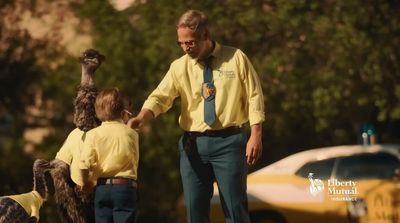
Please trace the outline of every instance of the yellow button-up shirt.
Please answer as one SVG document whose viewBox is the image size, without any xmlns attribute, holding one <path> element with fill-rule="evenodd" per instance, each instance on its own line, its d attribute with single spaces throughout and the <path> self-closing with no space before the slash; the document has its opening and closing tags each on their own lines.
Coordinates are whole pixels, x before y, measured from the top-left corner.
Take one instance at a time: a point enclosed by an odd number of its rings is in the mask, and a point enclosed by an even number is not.
<svg viewBox="0 0 400 223">
<path fill-rule="evenodd" d="M 132 129 L 123 123 L 121 119 L 117 121 L 105 121 L 99 126 L 87 132 L 82 153 L 81 154 L 79 166 L 80 169 L 89 169 L 92 173 L 92 179 L 96 180 L 101 177 L 115 177 L 117 176 L 130 178 L 136 180 L 137 178 L 137 172 L 139 157 L 138 135 L 136 131 Z"/>
<path fill-rule="evenodd" d="M 43 199 L 37 191 L 30 191 L 32 192 L 16 195 L 5 196 L 16 201 L 17 202 L 25 209 L 26 213 L 32 217 L 35 217 L 39 222 L 39 212 L 44 200 Z"/>
<path fill-rule="evenodd" d="M 84 184 L 83 183 L 78 165 L 80 161 L 80 157 L 84 142 L 85 132 L 79 129 L 80 128 L 75 128 L 68 136 L 63 145 L 56 155 L 56 159 L 58 159 L 70 165 L 70 171 L 71 179 L 78 185 L 82 186 Z"/>
<path fill-rule="evenodd" d="M 156 117 L 161 113 L 168 111 L 171 107 L 175 98 L 180 97 L 181 101 L 181 113 L 179 119 L 179 124 L 182 129 L 186 131 L 197 131 L 202 132 L 209 129 L 220 129 L 232 126 L 240 126 L 248 121 L 253 125 L 261 122 L 265 120 L 263 94 L 259 78 L 251 63 L 245 54 L 241 50 L 231 47 L 225 46 L 215 43 L 215 47 L 212 53 L 213 57 L 212 67 L 213 73 L 213 79 L 216 91 L 215 100 L 216 123 L 211 127 L 204 122 L 204 100 L 202 96 L 203 72 L 204 66 L 202 62 L 185 55 L 174 61 L 171 65 L 167 73 L 156 89 L 152 92 L 144 103 L 143 108 L 150 109 Z"/>
</svg>

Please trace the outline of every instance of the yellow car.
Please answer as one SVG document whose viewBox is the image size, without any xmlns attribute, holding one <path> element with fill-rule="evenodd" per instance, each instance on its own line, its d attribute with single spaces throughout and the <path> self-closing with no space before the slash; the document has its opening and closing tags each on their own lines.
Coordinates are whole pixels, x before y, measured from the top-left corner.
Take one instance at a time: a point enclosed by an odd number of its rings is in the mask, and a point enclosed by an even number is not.
<svg viewBox="0 0 400 223">
<path fill-rule="evenodd" d="M 374 145 L 366 147 L 358 145 L 318 148 L 294 154 L 252 173 L 248 177 L 247 191 L 249 204 L 249 211 L 252 223 L 350 223 L 354 222 L 371 223 L 400 223 L 400 152 L 400 145 Z M 225 223 L 224 215 L 221 208 L 217 184 L 214 188 L 214 195 L 211 201 L 211 223 Z M 181 223 L 187 222 L 183 198 L 178 205 L 178 209 Z"/>
</svg>

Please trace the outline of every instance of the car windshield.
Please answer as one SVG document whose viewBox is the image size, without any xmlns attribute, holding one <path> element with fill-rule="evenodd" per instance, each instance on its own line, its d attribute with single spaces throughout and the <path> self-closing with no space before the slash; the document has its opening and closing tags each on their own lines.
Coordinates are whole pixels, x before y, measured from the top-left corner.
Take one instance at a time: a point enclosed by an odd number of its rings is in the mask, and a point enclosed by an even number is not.
<svg viewBox="0 0 400 223">
<path fill-rule="evenodd" d="M 319 161 L 315 161 L 307 163 L 300 168 L 299 169 L 296 173 L 296 175 L 302 177 L 306 178 L 308 177 L 310 173 L 312 173 L 314 177 L 322 180 L 329 179 L 331 175 L 333 166 L 334 164 L 335 158 L 330 158 L 332 159 L 321 160 Z"/>
<path fill-rule="evenodd" d="M 396 169 L 400 167 L 399 159 L 394 156 L 390 154 L 385 153 L 381 153 L 367 154 L 363 154 L 352 156 L 339 158 L 335 177 L 340 180 L 366 179 L 385 179 L 392 178 L 394 173 Z"/>
</svg>

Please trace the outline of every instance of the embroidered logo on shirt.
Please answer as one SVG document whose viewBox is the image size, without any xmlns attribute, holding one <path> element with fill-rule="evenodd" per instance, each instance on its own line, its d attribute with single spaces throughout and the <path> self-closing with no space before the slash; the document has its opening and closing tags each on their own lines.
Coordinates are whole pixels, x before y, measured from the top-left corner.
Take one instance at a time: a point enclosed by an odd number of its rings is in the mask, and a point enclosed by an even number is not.
<svg viewBox="0 0 400 223">
<path fill-rule="evenodd" d="M 219 77 L 226 78 L 235 78 L 235 72 L 232 70 L 218 70 L 219 73 Z"/>
</svg>

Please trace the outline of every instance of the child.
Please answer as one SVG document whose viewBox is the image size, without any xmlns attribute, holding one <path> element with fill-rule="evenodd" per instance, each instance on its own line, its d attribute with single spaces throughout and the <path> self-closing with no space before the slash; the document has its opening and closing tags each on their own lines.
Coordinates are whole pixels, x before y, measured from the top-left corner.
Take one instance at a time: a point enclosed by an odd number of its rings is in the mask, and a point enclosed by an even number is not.
<svg viewBox="0 0 400 223">
<path fill-rule="evenodd" d="M 102 121 L 101 125 L 87 132 L 80 160 L 79 167 L 81 171 L 83 182 L 83 190 L 87 190 L 93 187 L 92 180 L 97 180 L 95 191 L 95 219 L 96 223 L 109 222 L 128 223 L 135 222 L 135 218 L 137 210 L 137 190 L 137 172 L 139 155 L 138 146 L 138 135 L 136 131 L 125 125 L 122 119 L 125 115 L 124 102 L 124 98 L 117 88 L 112 88 L 101 91 L 96 98 L 95 109 L 97 117 Z M 91 175 L 89 180 L 89 172 Z"/>
</svg>

